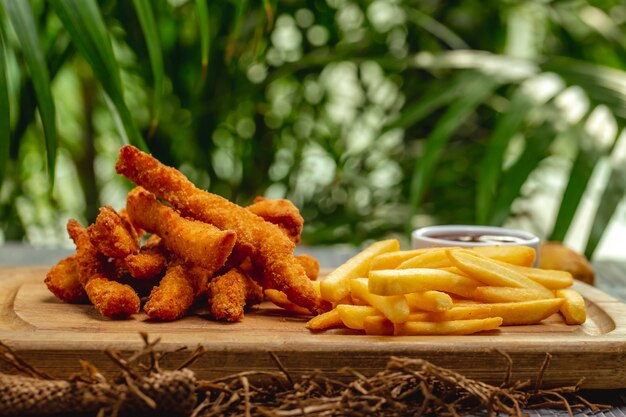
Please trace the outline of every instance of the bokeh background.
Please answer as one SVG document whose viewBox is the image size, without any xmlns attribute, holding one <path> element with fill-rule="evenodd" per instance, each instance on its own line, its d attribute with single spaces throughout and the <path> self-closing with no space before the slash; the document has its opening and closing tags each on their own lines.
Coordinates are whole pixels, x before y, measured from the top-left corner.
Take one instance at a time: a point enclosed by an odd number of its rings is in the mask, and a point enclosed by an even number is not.
<svg viewBox="0 0 626 417">
<path fill-rule="evenodd" d="M 358 0 L 131 0 L 1 0 L 0 5 L 0 242 L 21 241 L 36 245 L 70 245 L 63 228 L 71 216 L 86 224 L 94 219 L 101 204 L 121 208 L 130 184 L 115 174 L 114 164 L 119 146 L 129 142 L 148 150 L 163 162 L 178 167 L 200 187 L 246 205 L 257 195 L 294 200 L 306 220 L 303 241 L 307 245 L 357 244 L 393 235 L 407 241 L 408 231 L 419 226 L 450 223 L 507 225 L 531 230 L 545 239 L 564 241 L 591 257 L 626 257 L 626 208 L 624 202 L 626 171 L 626 6 L 619 0 L 514 1 Z"/>
</svg>

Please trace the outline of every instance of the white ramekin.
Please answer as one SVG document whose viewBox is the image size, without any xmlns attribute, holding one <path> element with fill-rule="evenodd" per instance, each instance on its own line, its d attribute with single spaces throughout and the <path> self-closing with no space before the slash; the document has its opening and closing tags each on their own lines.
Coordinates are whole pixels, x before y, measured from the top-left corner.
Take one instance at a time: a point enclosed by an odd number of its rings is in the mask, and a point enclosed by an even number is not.
<svg viewBox="0 0 626 417">
<path fill-rule="evenodd" d="M 430 226 L 414 230 L 411 235 L 411 239 L 412 247 L 416 249 L 430 247 L 445 247 L 449 246 L 468 247 L 484 246 L 507 245 L 522 245 L 532 247 L 536 252 L 538 258 L 540 239 L 532 233 L 524 231 L 499 227 L 487 226 L 451 225 L 442 225 L 440 226 Z M 467 234 L 500 235 L 513 236 L 522 241 L 513 243 L 500 242 L 496 243 L 486 242 L 466 242 L 451 240 L 447 240 L 437 236 L 446 235 L 464 235 Z"/>
</svg>

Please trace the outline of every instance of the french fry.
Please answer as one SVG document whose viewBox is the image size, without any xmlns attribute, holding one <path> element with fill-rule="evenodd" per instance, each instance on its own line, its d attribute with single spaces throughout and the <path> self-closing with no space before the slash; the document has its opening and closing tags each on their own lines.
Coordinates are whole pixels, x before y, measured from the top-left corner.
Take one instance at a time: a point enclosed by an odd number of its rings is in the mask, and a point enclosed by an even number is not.
<svg viewBox="0 0 626 417">
<path fill-rule="evenodd" d="M 394 335 L 394 324 L 383 316 L 369 316 L 364 319 L 363 323 L 363 327 L 367 335 Z"/>
<path fill-rule="evenodd" d="M 395 251 L 381 254 L 374 257 L 371 262 L 370 266 L 370 270 L 395 269 L 402 263 L 409 259 L 424 253 L 439 249 L 440 248 L 423 248 L 421 249 L 417 249 L 405 251 Z"/>
<path fill-rule="evenodd" d="M 453 250 L 446 251 L 449 258 L 453 264 L 473 278 L 482 282 L 490 286 L 496 286 L 522 288 L 530 288 L 542 291 L 546 294 L 546 298 L 553 297 L 552 293 L 546 288 L 516 271 L 503 265 L 498 263 L 491 259 L 478 255 L 466 250 Z"/>
<path fill-rule="evenodd" d="M 447 248 L 440 248 L 422 253 L 401 263 L 396 269 L 423 268 L 439 268 L 452 267 L 451 263 L 446 254 Z"/>
<path fill-rule="evenodd" d="M 354 278 L 366 277 L 372 259 L 376 256 L 383 253 L 397 251 L 399 250 L 399 242 L 395 239 L 376 242 L 330 273 L 321 283 L 321 290 L 322 298 L 328 301 L 335 302 L 345 297 L 350 291 L 350 280 Z"/>
<path fill-rule="evenodd" d="M 459 295 L 470 299 L 476 287 L 480 286 L 479 282 L 468 277 L 437 269 L 415 268 L 414 269 L 370 271 L 369 276 L 369 283 L 370 293 L 381 295 L 392 295 L 405 294 L 430 290 L 444 291 L 450 293 Z"/>
<path fill-rule="evenodd" d="M 486 304 L 477 304 L 475 305 L 465 305 L 455 306 L 446 311 L 440 312 L 414 312 L 409 315 L 408 321 L 426 321 L 433 322 L 459 320 L 476 319 L 486 318 L 495 316 L 491 313 L 491 308 Z"/>
<path fill-rule="evenodd" d="M 502 263 L 504 265 L 516 271 L 521 273 L 527 277 L 549 289 L 560 289 L 569 287 L 573 285 L 573 278 L 570 272 L 564 271 L 535 268 Z"/>
<path fill-rule="evenodd" d="M 581 294 L 575 290 L 567 288 L 565 289 L 560 289 L 556 291 L 556 296 L 564 300 L 560 310 L 561 313 L 565 319 L 566 323 L 571 325 L 582 324 L 586 321 L 586 311 L 585 302 Z"/>
<path fill-rule="evenodd" d="M 345 304 L 350 305 L 357 305 L 354 301 L 352 296 L 350 293 L 343 298 L 333 303 L 333 306 L 336 307 L 339 305 Z"/>
<path fill-rule="evenodd" d="M 342 321 L 345 326 L 352 329 L 363 329 L 364 325 L 363 323 L 365 318 L 371 316 L 383 316 L 376 308 L 369 306 L 340 305 L 336 309 L 337 310 Z"/>
<path fill-rule="evenodd" d="M 344 326 L 337 310 L 333 309 L 325 313 L 315 316 L 306 323 L 306 328 L 310 330 L 325 330 L 331 328 L 340 327 Z"/>
<path fill-rule="evenodd" d="M 556 298 L 551 299 L 537 300 L 507 303 L 491 303 L 486 305 L 491 308 L 491 312 L 492 316 L 503 318 L 503 325 L 522 325 L 537 324 L 559 311 L 564 299 Z"/>
<path fill-rule="evenodd" d="M 368 278 L 357 278 L 350 281 L 351 289 L 352 293 L 358 298 L 367 302 L 373 307 L 377 309 L 387 318 L 394 323 L 402 323 L 407 319 L 410 313 L 410 309 L 408 304 L 404 295 L 383 296 L 370 293 L 368 289 Z"/>
<path fill-rule="evenodd" d="M 554 298 L 554 294 L 548 294 L 544 291 L 531 288 L 494 287 L 492 286 L 483 286 L 476 288 L 473 298 L 479 301 L 490 303 L 509 302 L 513 302 L 546 299 L 549 298 Z"/>
<path fill-rule="evenodd" d="M 410 293 L 406 294 L 405 296 L 411 310 L 418 310 L 436 312 L 440 312 L 448 310 L 452 307 L 453 303 L 452 298 L 447 294 L 443 292 L 432 290 L 427 290 L 429 291 Z"/>
<path fill-rule="evenodd" d="M 473 247 L 472 250 L 483 256 L 496 260 L 510 264 L 529 267 L 533 266 L 537 255 L 535 250 L 533 248 L 525 246 L 509 245 L 504 245 L 500 246 L 481 246 Z"/>
<path fill-rule="evenodd" d="M 438 322 L 416 322 L 412 321 L 394 325 L 394 335 L 464 335 L 496 329 L 503 323 L 502 318 L 498 317 L 489 317 L 491 318 L 464 320 L 457 320 Z"/>
<path fill-rule="evenodd" d="M 293 303 L 287 298 L 286 294 L 281 291 L 274 289 L 265 289 L 264 292 L 265 296 L 275 305 L 293 313 L 305 315 L 311 315 L 311 312 L 307 309 Z"/>
<path fill-rule="evenodd" d="M 355 295 L 351 293 L 349 296 L 351 301 L 352 302 L 344 303 L 347 304 L 351 304 L 357 306 L 366 306 L 370 305 L 365 301 L 359 298 Z"/>
</svg>

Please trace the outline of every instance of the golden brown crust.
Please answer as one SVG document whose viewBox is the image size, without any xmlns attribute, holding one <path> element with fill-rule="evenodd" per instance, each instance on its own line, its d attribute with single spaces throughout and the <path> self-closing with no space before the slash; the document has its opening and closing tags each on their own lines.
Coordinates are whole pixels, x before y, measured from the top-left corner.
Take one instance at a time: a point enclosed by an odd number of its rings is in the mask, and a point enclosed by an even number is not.
<svg viewBox="0 0 626 417">
<path fill-rule="evenodd" d="M 95 222 L 87 228 L 91 242 L 97 249 L 101 253 L 108 257 L 110 257 L 122 259 L 129 255 L 137 252 L 139 248 L 139 242 L 136 234 L 127 229 L 124 221 L 112 207 L 108 206 L 100 207 L 100 212 Z"/>
<path fill-rule="evenodd" d="M 237 321 L 243 319 L 246 300 L 248 281 L 245 275 L 239 270 L 235 268 L 222 275 L 213 278 L 208 286 L 208 300 L 213 317 L 218 320 Z"/>
<path fill-rule="evenodd" d="M 48 288 L 55 296 L 64 301 L 70 303 L 81 303 L 87 301 L 87 296 L 79 280 L 78 265 L 78 256 L 75 254 L 60 260 L 48 273 L 44 281 Z"/>
<path fill-rule="evenodd" d="M 128 145 L 121 148 L 116 166 L 117 172 L 124 175 L 139 185 L 167 201 L 179 210 L 184 215 L 214 225 L 222 230 L 233 230 L 237 235 L 235 246 L 237 251 L 249 256 L 276 288 L 284 292 L 290 300 L 312 311 L 318 311 L 321 302 L 303 268 L 295 259 L 293 255 L 294 243 L 290 241 L 278 227 L 267 222 L 253 213 L 219 196 L 197 189 L 184 175 L 173 168 L 164 165 L 154 158 L 132 146 Z"/>
<path fill-rule="evenodd" d="M 153 289 L 150 295 L 149 300 L 144 306 L 144 310 L 150 318 L 166 321 L 174 320 L 183 316 L 193 304 L 194 300 L 194 289 L 192 284 L 188 278 L 185 270 L 181 264 L 173 263 L 168 266 L 166 273 L 158 286 Z"/>
<path fill-rule="evenodd" d="M 138 312 L 140 304 L 139 298 L 133 289 L 129 286 L 110 280 L 106 270 L 106 264 L 96 249 L 91 243 L 87 229 L 83 228 L 76 220 L 72 219 L 68 222 L 67 231 L 77 247 L 77 260 L 79 279 L 89 299 L 97 310 L 106 317 L 123 318 Z"/>
<path fill-rule="evenodd" d="M 133 278 L 142 279 L 148 279 L 153 278 L 161 274 L 165 269 L 167 261 L 167 252 L 165 246 L 160 238 L 156 235 L 152 235 L 145 245 L 143 245 L 138 254 L 131 254 L 124 259 L 126 269 Z"/>
<path fill-rule="evenodd" d="M 284 199 L 267 199 L 263 197 L 256 197 L 253 204 L 247 207 L 249 211 L 259 216 L 268 222 L 277 225 L 286 234 L 289 239 L 295 243 L 300 242 L 300 236 L 303 227 L 304 221 L 298 209 L 291 201 Z"/>
<path fill-rule="evenodd" d="M 171 208 L 159 203 L 154 195 L 139 186 L 128 193 L 127 204 L 127 212 L 133 223 L 152 233 L 159 235 L 167 248 L 178 257 L 214 272 L 224 265 L 226 260 L 232 251 L 236 238 L 236 234 L 229 230 L 223 231 L 210 224 L 195 220 L 183 218 Z"/>
<path fill-rule="evenodd" d="M 319 262 L 312 256 L 308 254 L 301 254 L 294 256 L 298 262 L 305 270 L 306 274 L 309 279 L 314 281 L 318 278 L 320 267 Z"/>
</svg>

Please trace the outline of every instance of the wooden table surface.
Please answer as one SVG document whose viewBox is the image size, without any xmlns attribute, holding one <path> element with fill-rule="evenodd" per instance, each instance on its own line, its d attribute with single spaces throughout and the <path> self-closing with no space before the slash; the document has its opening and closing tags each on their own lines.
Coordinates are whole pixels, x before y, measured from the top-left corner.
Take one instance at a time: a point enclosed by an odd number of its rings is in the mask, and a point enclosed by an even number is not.
<svg viewBox="0 0 626 417">
<path fill-rule="evenodd" d="M 56 249 L 34 248 L 26 245 L 10 243 L 0 246 L 0 266 L 37 265 L 52 265 L 65 256 L 72 253 L 72 249 Z M 597 277 L 596 287 L 621 300 L 626 302 L 626 260 L 604 260 L 593 262 Z M 610 404 L 614 406 L 612 410 L 599 413 L 595 416 L 618 417 L 626 417 L 626 390 L 597 390 L 584 392 L 585 395 L 596 402 Z M 356 252 L 353 248 L 342 246 L 333 247 L 317 247 L 301 248 L 300 251 L 310 253 L 319 259 L 321 266 L 327 268 L 333 268 L 339 265 Z M 561 410 L 541 409 L 541 410 L 528 410 L 528 416 L 568 416 L 567 412 Z M 576 416 L 589 415 L 584 413 L 575 413 Z"/>
</svg>

